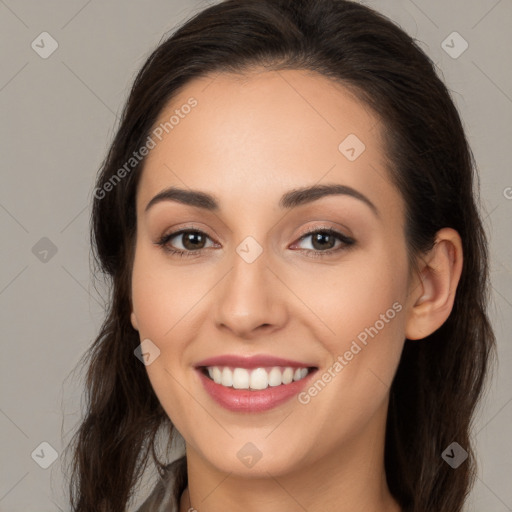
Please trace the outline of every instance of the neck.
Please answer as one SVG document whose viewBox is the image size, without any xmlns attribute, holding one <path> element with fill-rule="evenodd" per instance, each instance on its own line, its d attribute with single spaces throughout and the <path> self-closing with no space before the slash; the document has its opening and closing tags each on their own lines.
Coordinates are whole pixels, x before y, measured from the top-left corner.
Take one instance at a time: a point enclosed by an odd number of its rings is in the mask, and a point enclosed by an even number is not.
<svg viewBox="0 0 512 512">
<path fill-rule="evenodd" d="M 250 478 L 232 473 L 225 473 L 218 470 L 187 444 L 187 457 L 188 487 L 181 496 L 179 512 L 233 512 L 241 510 L 248 512 L 281 512 L 285 510 L 316 512 L 352 512 L 362 510 L 366 512 L 401 512 L 400 507 L 390 494 L 385 475 L 384 462 L 384 430 L 374 428 L 375 423 L 369 423 L 365 432 L 361 432 L 346 443 L 313 461 L 309 461 L 291 472 L 281 473 L 277 476 L 260 477 Z"/>
</svg>

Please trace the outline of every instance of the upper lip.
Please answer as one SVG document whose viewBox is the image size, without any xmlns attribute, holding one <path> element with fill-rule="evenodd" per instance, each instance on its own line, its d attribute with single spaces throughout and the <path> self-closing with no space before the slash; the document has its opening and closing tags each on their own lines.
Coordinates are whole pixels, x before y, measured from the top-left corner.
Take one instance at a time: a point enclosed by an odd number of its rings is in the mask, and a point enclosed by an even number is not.
<svg viewBox="0 0 512 512">
<path fill-rule="evenodd" d="M 199 362 L 195 365 L 197 368 L 201 367 L 226 366 L 250 369 L 265 367 L 274 367 L 276 366 L 298 368 L 309 368 L 315 366 L 309 363 L 286 359 L 264 354 L 251 356 L 241 356 L 230 354 L 226 354 L 205 359 Z"/>
</svg>

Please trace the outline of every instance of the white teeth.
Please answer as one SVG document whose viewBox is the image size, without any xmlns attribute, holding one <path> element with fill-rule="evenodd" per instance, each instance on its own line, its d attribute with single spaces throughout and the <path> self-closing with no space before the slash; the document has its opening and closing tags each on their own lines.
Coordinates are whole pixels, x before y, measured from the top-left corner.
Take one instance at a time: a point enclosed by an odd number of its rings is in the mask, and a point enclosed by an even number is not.
<svg viewBox="0 0 512 512">
<path fill-rule="evenodd" d="M 270 386 L 278 386 L 282 384 L 282 373 L 280 368 L 276 367 L 274 367 L 269 373 L 268 381 Z"/>
<path fill-rule="evenodd" d="M 309 371 L 305 368 L 297 368 L 295 371 L 293 379 L 295 381 L 300 380 L 306 376 L 307 376 L 308 372 Z"/>
<path fill-rule="evenodd" d="M 220 384 L 221 384 L 222 376 L 222 374 L 221 370 L 217 367 L 213 367 L 213 375 L 211 376 L 215 382 L 215 383 Z"/>
<path fill-rule="evenodd" d="M 262 390 L 267 388 L 269 384 L 268 380 L 268 374 L 265 369 L 261 368 L 257 368 L 251 372 L 250 381 L 250 389 Z M 249 387 L 243 389 L 247 389 Z"/>
<path fill-rule="evenodd" d="M 206 368 L 210 377 L 215 383 L 220 384 L 226 387 L 232 387 L 236 389 L 265 390 L 270 386 L 272 387 L 289 384 L 293 381 L 297 381 L 302 379 L 308 375 L 308 368 L 277 367 L 273 367 L 269 369 L 263 368 L 258 368 L 251 370 L 241 368 L 219 367 L 215 366 Z"/>
<path fill-rule="evenodd" d="M 292 368 L 288 367 L 284 370 L 282 377 L 282 380 L 283 384 L 288 384 L 292 382 L 293 380 L 294 373 Z"/>
<path fill-rule="evenodd" d="M 222 371 L 221 382 L 222 385 L 227 387 L 231 387 L 233 385 L 232 372 L 230 368 L 225 367 Z"/>
<path fill-rule="evenodd" d="M 248 389 L 250 380 L 249 373 L 246 369 L 240 368 L 235 368 L 233 372 L 233 384 L 232 384 L 235 389 Z"/>
</svg>

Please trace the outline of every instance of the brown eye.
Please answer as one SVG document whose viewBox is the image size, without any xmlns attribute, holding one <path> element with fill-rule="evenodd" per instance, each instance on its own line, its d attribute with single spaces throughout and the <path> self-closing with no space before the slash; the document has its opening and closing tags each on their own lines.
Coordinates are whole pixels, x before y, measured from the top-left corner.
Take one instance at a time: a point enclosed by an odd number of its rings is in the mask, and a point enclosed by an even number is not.
<svg viewBox="0 0 512 512">
<path fill-rule="evenodd" d="M 195 250 L 204 248 L 206 237 L 204 234 L 198 231 L 187 231 L 173 237 L 181 236 L 182 245 L 188 250 Z"/>
<path fill-rule="evenodd" d="M 315 250 L 331 249 L 335 246 L 336 242 L 335 236 L 331 234 L 322 232 L 318 232 L 312 235 L 311 234 L 312 240 L 312 245 Z"/>
<path fill-rule="evenodd" d="M 301 248 L 304 250 L 315 253 L 319 253 L 320 257 L 323 253 L 329 254 L 348 247 L 354 244 L 355 240 L 334 230 L 329 228 L 330 229 L 318 229 L 305 234 L 300 238 L 299 242 L 303 241 L 310 238 L 311 240 L 311 248 Z M 336 241 L 339 241 L 338 248 L 335 249 Z"/>
<path fill-rule="evenodd" d="M 156 244 L 162 247 L 167 252 L 184 256 L 193 256 L 198 254 L 202 249 L 206 248 L 205 244 L 210 237 L 205 233 L 201 231 L 188 229 L 175 232 L 163 236 Z M 175 238 L 178 242 L 171 243 Z"/>
</svg>

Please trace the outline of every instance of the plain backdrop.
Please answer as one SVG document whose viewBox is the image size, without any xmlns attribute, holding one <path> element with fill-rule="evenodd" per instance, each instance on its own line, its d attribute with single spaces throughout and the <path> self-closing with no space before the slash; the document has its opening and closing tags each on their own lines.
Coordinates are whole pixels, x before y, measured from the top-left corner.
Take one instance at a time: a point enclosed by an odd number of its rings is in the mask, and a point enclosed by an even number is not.
<svg viewBox="0 0 512 512">
<path fill-rule="evenodd" d="M 125 1 L 71 0 L 0 0 L 0 142 L 1 154 L 0 217 L 1 242 L 0 302 L 2 353 L 0 360 L 0 512 L 34 512 L 70 510 L 64 495 L 61 454 L 80 415 L 81 380 L 69 374 L 96 335 L 103 316 L 101 295 L 92 286 L 88 229 L 94 177 L 112 139 L 122 107 L 135 74 L 158 42 L 181 22 L 205 6 L 205 2 L 178 0 Z M 499 364 L 475 423 L 474 433 L 480 467 L 477 481 L 468 504 L 468 512 L 503 512 L 512 510 L 512 438 L 512 347 L 510 339 L 512 310 L 512 178 L 510 163 L 512 96 L 511 78 L 512 8 L 511 0 L 373 0 L 365 3 L 390 17 L 418 41 L 422 49 L 434 60 L 461 114 L 478 165 L 481 179 L 482 213 L 490 237 L 492 281 L 491 316 L 497 337 Z M 138 503 L 145 497 L 152 485 L 150 476 L 141 487 Z M 57 44 L 58 48 L 47 58 L 40 56 Z M 39 464 L 57 457 L 46 470 Z"/>
</svg>

